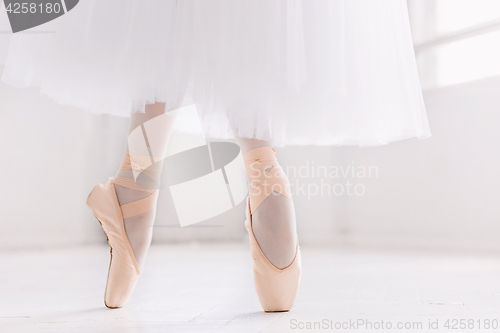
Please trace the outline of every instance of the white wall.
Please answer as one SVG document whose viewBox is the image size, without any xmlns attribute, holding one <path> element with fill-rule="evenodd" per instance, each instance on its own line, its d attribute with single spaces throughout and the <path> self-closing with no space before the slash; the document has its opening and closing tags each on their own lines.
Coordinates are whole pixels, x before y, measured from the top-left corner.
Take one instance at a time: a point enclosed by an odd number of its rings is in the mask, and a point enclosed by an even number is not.
<svg viewBox="0 0 500 333">
<path fill-rule="evenodd" d="M 99 225 L 85 203 L 88 195 L 96 184 L 105 182 L 117 172 L 124 151 L 129 119 L 105 115 L 97 115 L 69 107 L 59 105 L 39 93 L 35 88 L 23 89 L 13 88 L 0 81 L 0 181 L 2 185 L 0 193 L 0 250 L 60 247 L 107 241 Z M 209 240 L 241 240 L 245 236 L 243 204 L 217 218 L 186 228 L 180 228 L 168 190 L 160 193 L 154 241 L 185 241 L 194 239 Z"/>
<path fill-rule="evenodd" d="M 92 215 L 85 207 L 85 202 L 92 183 L 104 180 L 110 171 L 114 169 L 124 146 L 121 138 L 125 135 L 127 120 L 105 116 L 97 116 L 78 110 L 58 105 L 47 98 L 39 95 L 36 89 L 21 89 L 13 88 L 2 83 L 0 87 L 0 178 L 2 185 L 0 193 L 1 221 L 0 248 L 7 249 L 42 248 L 78 244 L 95 240 L 104 240 L 96 225 L 89 222 Z"/>
<path fill-rule="evenodd" d="M 422 141 L 414 139 L 374 148 L 338 147 L 290 147 L 277 150 L 282 166 L 287 167 L 315 166 L 340 167 L 376 168 L 379 173 L 367 178 L 352 177 L 324 178 L 322 182 L 344 185 L 348 181 L 365 189 L 365 195 L 313 195 L 322 178 L 289 176 L 293 186 L 298 181 L 311 191 L 310 198 L 302 191 L 294 196 L 297 212 L 299 236 L 303 245 L 328 244 L 398 248 L 414 248 L 483 251 L 499 250 L 500 220 L 499 196 L 500 134 L 498 127 L 500 120 L 498 91 L 500 78 L 426 92 L 425 97 L 433 137 Z M 0 179 L 3 185 L 0 194 L 0 250 L 56 247 L 106 241 L 99 226 L 85 204 L 86 197 L 95 184 L 106 181 L 118 168 L 126 137 L 127 119 L 97 115 L 58 105 L 38 93 L 36 89 L 16 89 L 1 83 L 0 88 Z M 221 217 L 190 228 L 179 228 L 167 190 L 162 192 L 157 217 L 154 241 L 223 240 L 245 239 L 243 205 Z"/>
<path fill-rule="evenodd" d="M 433 137 L 426 140 L 409 140 L 382 147 L 366 149 L 341 148 L 343 161 L 354 160 L 362 164 L 379 165 L 380 178 L 367 182 L 367 195 L 348 200 L 345 207 L 337 207 L 347 228 L 342 241 L 357 245 L 372 245 L 392 247 L 440 249 L 458 249 L 466 251 L 500 251 L 500 219 L 500 94 L 500 77 L 426 92 L 424 95 Z"/>
</svg>

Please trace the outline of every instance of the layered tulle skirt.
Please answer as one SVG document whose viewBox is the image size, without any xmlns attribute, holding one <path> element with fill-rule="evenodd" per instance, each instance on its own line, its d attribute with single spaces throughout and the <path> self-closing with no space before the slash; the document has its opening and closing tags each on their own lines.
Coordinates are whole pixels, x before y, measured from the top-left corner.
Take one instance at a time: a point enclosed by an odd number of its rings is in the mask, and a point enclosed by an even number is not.
<svg viewBox="0 0 500 333">
<path fill-rule="evenodd" d="M 86 0 L 64 15 L 38 28 L 44 32 L 11 35 L 9 44 L 2 44 L 6 58 L 2 81 L 21 87 L 38 85 L 42 92 L 59 102 L 98 113 L 129 116 L 131 112 L 144 112 L 146 104 L 164 102 L 168 111 L 195 103 L 205 134 L 209 138 L 226 139 L 235 136 L 272 140 L 275 145 L 348 145 L 373 146 L 411 137 L 424 138 L 430 135 L 415 62 L 405 0 L 162 0 L 152 1 L 116 0 Z M 184 123 L 181 130 L 191 132 L 190 123 Z"/>
</svg>

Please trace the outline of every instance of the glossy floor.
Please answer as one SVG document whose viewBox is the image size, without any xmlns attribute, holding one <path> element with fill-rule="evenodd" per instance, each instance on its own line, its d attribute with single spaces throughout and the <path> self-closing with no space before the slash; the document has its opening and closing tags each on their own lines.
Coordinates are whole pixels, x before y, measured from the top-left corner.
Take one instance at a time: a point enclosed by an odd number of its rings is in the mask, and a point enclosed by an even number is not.
<svg viewBox="0 0 500 333">
<path fill-rule="evenodd" d="M 302 248 L 303 260 L 303 272 L 301 288 L 294 308 L 289 313 L 263 313 L 253 288 L 250 253 L 247 244 L 191 245 L 152 246 L 145 270 L 131 299 L 124 308 L 111 310 L 104 307 L 103 296 L 109 257 L 108 248 L 101 246 L 30 252 L 0 253 L 0 332 L 269 332 L 354 331 L 400 331 L 394 328 L 402 326 L 404 332 L 446 331 L 466 325 L 469 332 L 491 332 L 500 319 L 500 259 L 493 256 L 487 257 L 422 253 L 373 252 L 356 250 Z M 429 323 L 439 326 L 429 331 Z"/>
</svg>

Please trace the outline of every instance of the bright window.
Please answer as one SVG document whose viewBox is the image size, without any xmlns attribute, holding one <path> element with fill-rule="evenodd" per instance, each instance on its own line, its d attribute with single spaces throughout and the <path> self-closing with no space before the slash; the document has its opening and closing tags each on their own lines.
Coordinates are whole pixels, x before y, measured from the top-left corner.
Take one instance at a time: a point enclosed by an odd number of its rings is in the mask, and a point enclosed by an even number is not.
<svg viewBox="0 0 500 333">
<path fill-rule="evenodd" d="M 500 0 L 408 0 L 409 10 L 415 48 L 422 86 L 426 89 L 452 85 L 494 76 L 500 76 Z"/>
</svg>

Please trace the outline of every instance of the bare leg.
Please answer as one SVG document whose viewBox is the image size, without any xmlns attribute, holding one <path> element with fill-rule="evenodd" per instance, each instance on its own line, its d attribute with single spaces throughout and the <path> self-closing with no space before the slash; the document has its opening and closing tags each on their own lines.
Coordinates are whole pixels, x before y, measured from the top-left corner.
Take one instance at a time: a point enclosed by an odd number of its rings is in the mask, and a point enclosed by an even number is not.
<svg viewBox="0 0 500 333">
<path fill-rule="evenodd" d="M 279 268 L 284 268 L 291 264 L 295 256 L 297 240 L 295 214 L 293 202 L 288 198 L 280 194 L 274 195 L 274 194 L 267 197 L 257 209 L 252 214 L 252 228 L 258 243 L 265 255 L 272 264 Z M 236 140 L 241 149 L 243 154 L 252 149 L 263 147 L 271 147 L 271 142 L 253 139 L 241 138 L 237 137 Z"/>
</svg>

